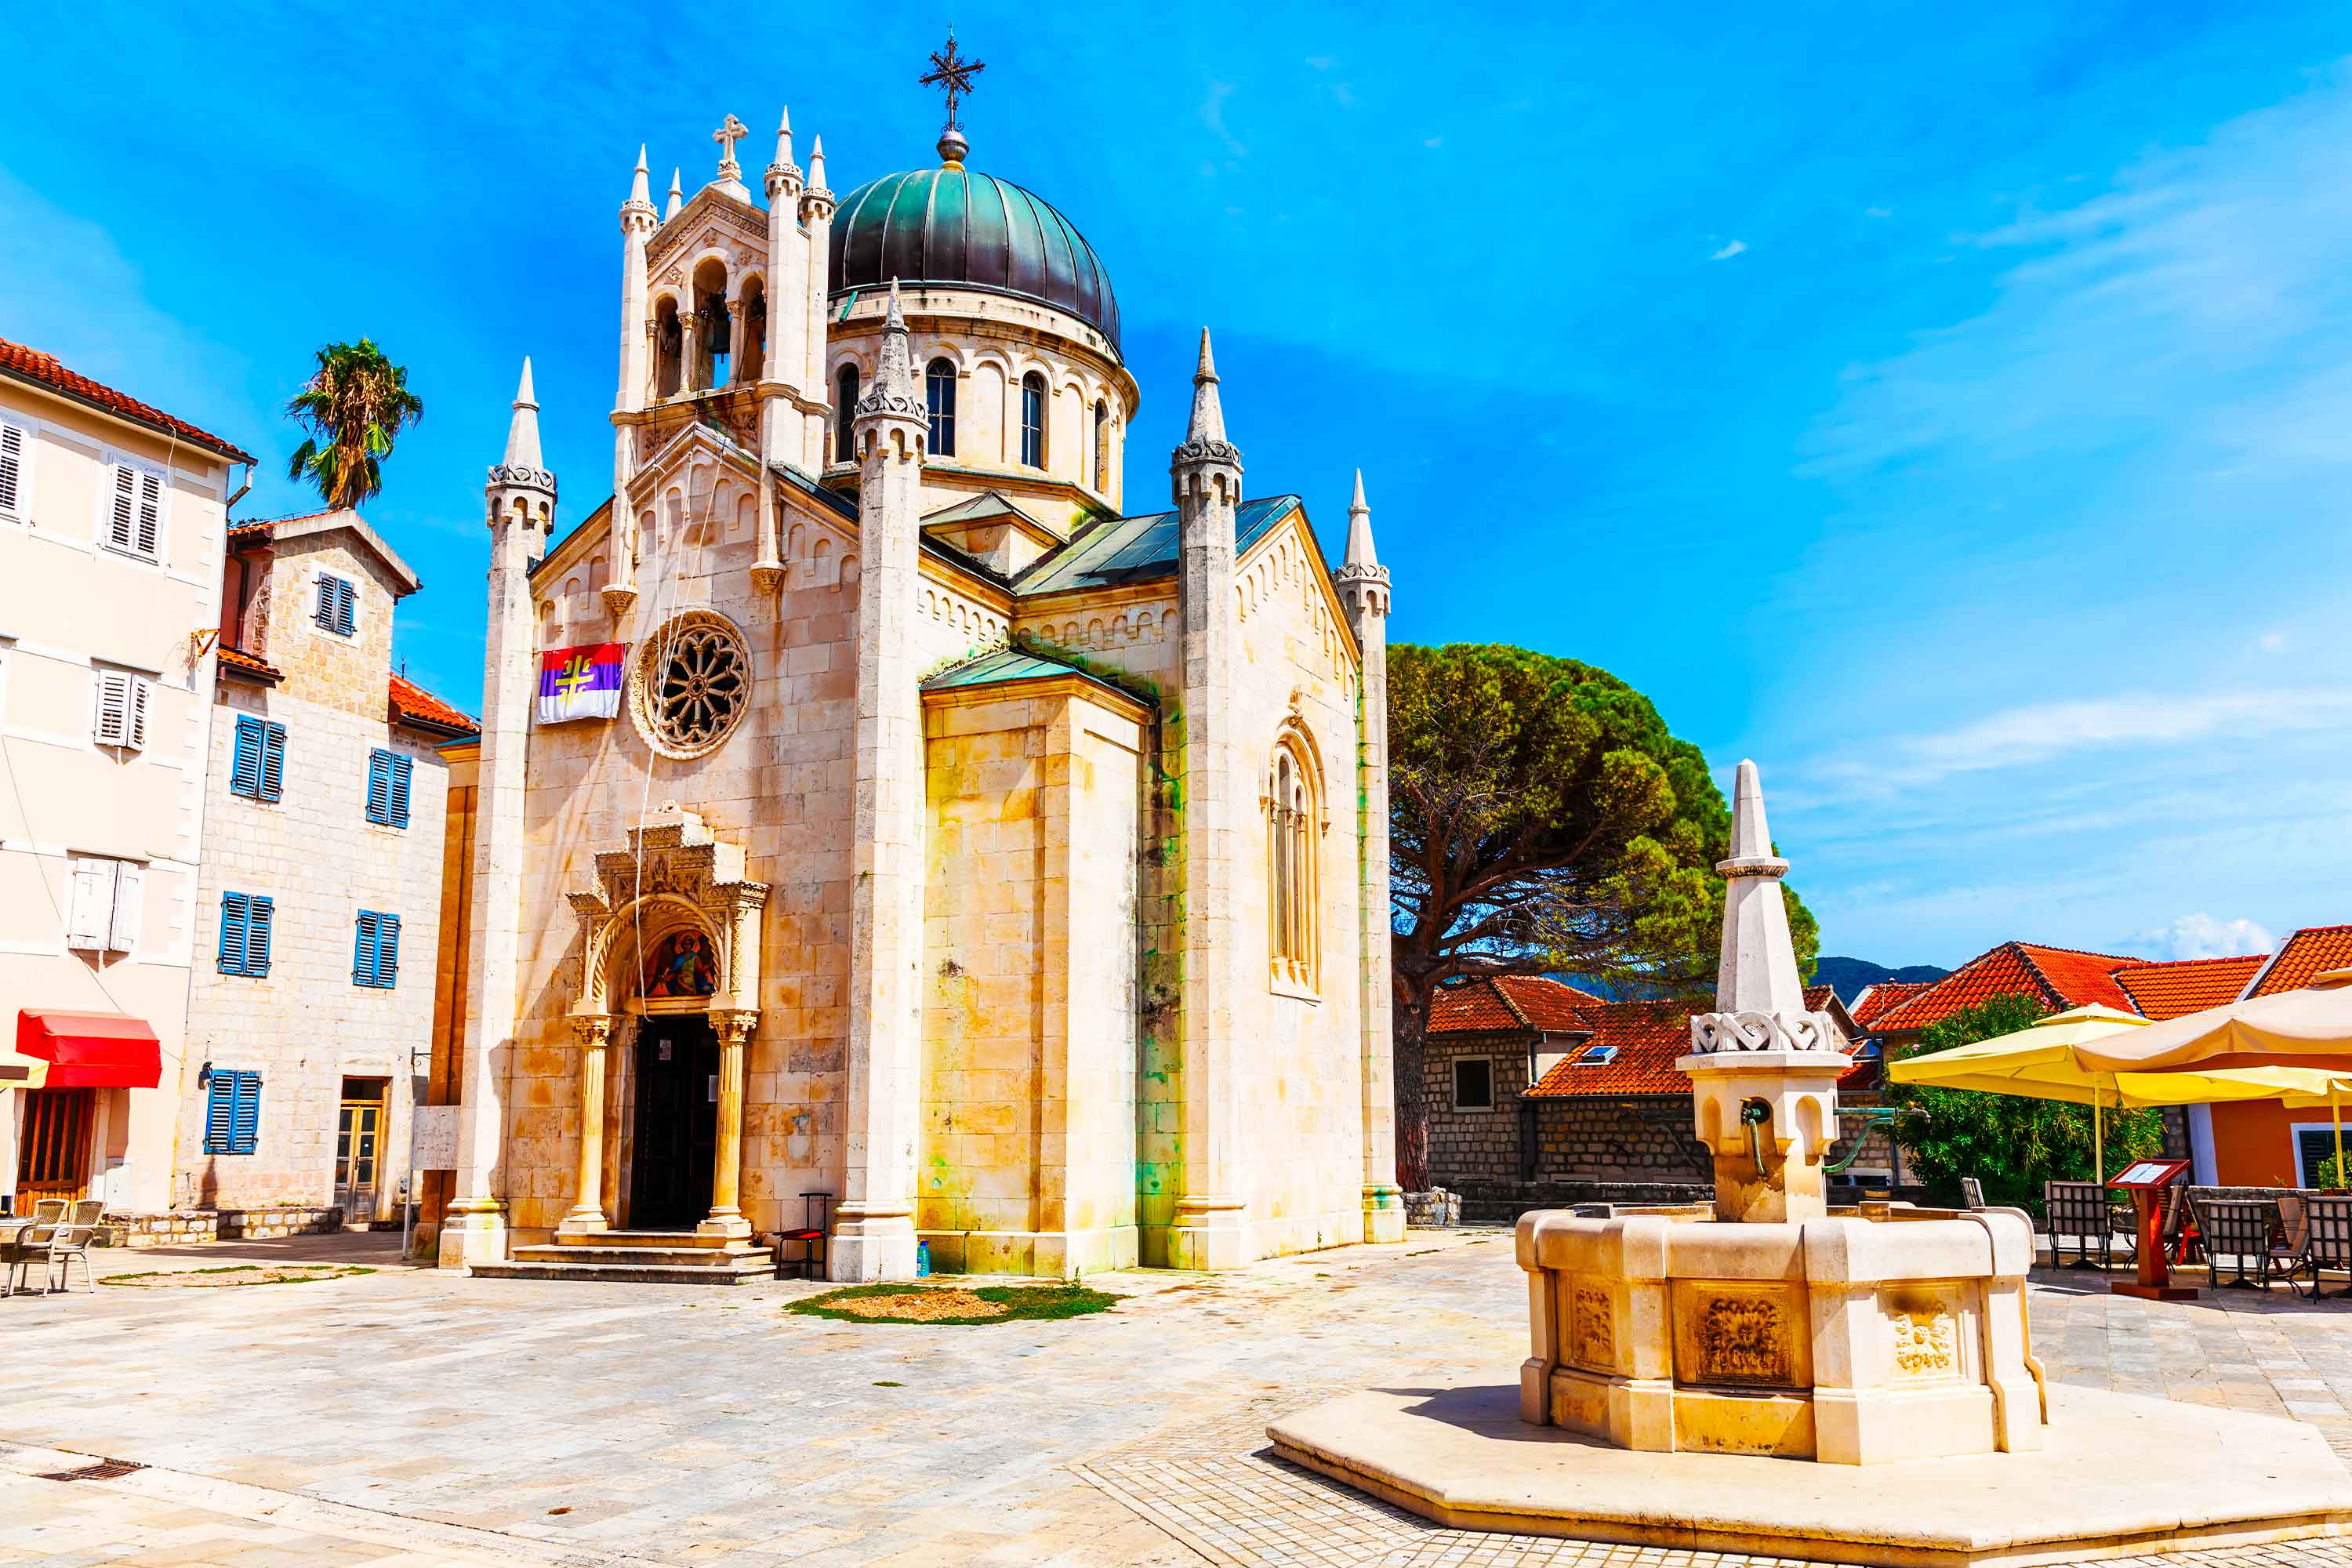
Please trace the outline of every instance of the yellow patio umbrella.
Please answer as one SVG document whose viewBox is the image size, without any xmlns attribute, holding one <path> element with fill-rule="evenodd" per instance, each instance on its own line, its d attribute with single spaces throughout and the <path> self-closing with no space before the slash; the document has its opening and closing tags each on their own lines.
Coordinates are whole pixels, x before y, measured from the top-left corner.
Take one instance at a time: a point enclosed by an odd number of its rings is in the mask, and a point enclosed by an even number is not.
<svg viewBox="0 0 2352 1568">
<path fill-rule="evenodd" d="M 5 1039 L 0 1039 L 0 1094 L 11 1089 L 38 1089 L 44 1086 L 50 1063 L 46 1059 L 16 1051 Z"/>
<path fill-rule="evenodd" d="M 2326 1078 L 2326 1094 L 2308 1092 L 2292 1093 L 2284 1097 L 2284 1103 L 2287 1109 L 2315 1109 L 2323 1104 L 2330 1110 L 2330 1124 L 2334 1136 L 2336 1160 L 2339 1181 L 2346 1175 L 2345 1146 L 2340 1103 L 2341 1096 L 2352 1092 L 2352 1075 L 2318 1075 Z"/>
<path fill-rule="evenodd" d="M 2156 1026 L 2143 1017 L 2095 1004 L 2053 1015 L 2010 1035 L 1897 1061 L 1886 1068 L 1890 1080 L 1929 1087 L 1954 1088 L 2090 1105 L 2094 1110 L 2095 1155 L 2100 1181 L 2105 1179 L 2103 1110 L 2282 1099 L 2292 1093 L 2326 1094 L 2328 1074 L 2294 1068 L 2117 1070 L 2095 1064 L 2088 1056 L 2093 1041 L 2113 1046 L 2118 1037 L 2137 1037 Z"/>
</svg>

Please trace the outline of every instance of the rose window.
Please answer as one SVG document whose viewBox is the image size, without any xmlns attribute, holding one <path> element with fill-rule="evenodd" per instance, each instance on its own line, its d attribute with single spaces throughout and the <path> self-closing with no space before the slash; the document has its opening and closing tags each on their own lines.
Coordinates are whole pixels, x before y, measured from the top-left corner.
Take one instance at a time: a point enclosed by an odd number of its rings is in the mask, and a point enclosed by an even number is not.
<svg viewBox="0 0 2352 1568">
<path fill-rule="evenodd" d="M 751 698 L 751 674 L 748 650 L 735 628 L 720 617 L 696 611 L 673 621 L 639 650 L 637 718 L 656 748 L 675 756 L 694 756 L 715 748 L 740 721 Z"/>
</svg>

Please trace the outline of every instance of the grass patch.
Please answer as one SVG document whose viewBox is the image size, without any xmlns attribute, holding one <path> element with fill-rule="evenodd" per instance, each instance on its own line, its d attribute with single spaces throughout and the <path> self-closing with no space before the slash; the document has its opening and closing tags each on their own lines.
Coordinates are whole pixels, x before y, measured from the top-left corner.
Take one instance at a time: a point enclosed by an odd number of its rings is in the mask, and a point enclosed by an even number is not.
<svg viewBox="0 0 2352 1568">
<path fill-rule="evenodd" d="M 271 1265 L 246 1264 L 173 1271 L 150 1271 L 103 1277 L 97 1281 L 100 1285 L 158 1289 L 218 1289 L 336 1279 L 375 1272 L 373 1268 L 350 1265 Z"/>
<path fill-rule="evenodd" d="M 843 1288 L 789 1302 L 786 1310 L 794 1313 L 845 1321 L 939 1324 L 955 1326 L 989 1324 L 1013 1321 L 1066 1319 L 1104 1311 L 1117 1304 L 1116 1296 L 1077 1285 L 1035 1285 L 969 1288 L 887 1282 Z"/>
</svg>

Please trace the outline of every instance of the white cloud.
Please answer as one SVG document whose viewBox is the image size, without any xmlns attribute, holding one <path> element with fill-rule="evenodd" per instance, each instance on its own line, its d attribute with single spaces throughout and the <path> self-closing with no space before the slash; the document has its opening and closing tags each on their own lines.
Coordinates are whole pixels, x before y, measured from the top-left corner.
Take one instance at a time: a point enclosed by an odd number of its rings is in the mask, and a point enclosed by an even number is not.
<svg viewBox="0 0 2352 1568">
<path fill-rule="evenodd" d="M 1873 205 L 1865 208 L 1864 216 L 1874 219 L 1885 219 L 1893 216 L 1892 210 L 1884 206 Z"/>
<path fill-rule="evenodd" d="M 1423 140 L 1423 144 L 1426 149 L 1436 149 L 1443 146 L 1444 139 L 1442 134 L 1430 137 Z"/>
<path fill-rule="evenodd" d="M 1236 83 L 1213 80 L 1207 84 L 1206 95 L 1198 111 L 1202 124 L 1221 140 L 1230 153 L 1237 157 L 1247 157 L 1247 149 L 1228 131 L 1224 117 L 1224 105 L 1236 90 Z"/>
<path fill-rule="evenodd" d="M 2273 630 L 2263 634 L 2258 639 L 2257 645 L 2263 653 L 2277 654 L 2285 651 L 2289 640 L 2284 631 Z"/>
<path fill-rule="evenodd" d="M 2140 933 L 2140 944 L 2165 957 L 2175 959 L 2200 959 L 2269 953 L 2274 940 L 2268 930 L 2247 918 L 2222 921 L 2202 911 L 2179 917 L 2166 927 Z"/>
<path fill-rule="evenodd" d="M 1711 261 L 1723 261 L 1738 256 L 1746 252 L 1748 247 L 1744 240 L 1735 238 L 1714 252 L 1707 258 Z"/>
<path fill-rule="evenodd" d="M 2129 693 L 2101 699 L 2021 705 L 1941 731 L 1871 743 L 1867 759 L 1832 759 L 1819 769 L 1826 776 L 1882 786 L 1925 785 L 1958 774 L 2034 766 L 2075 752 L 2135 747 L 2179 747 L 2195 743 L 2221 746 L 2297 731 L 2336 729 L 2352 721 L 2352 692 L 2331 687 L 2213 693 Z"/>
</svg>

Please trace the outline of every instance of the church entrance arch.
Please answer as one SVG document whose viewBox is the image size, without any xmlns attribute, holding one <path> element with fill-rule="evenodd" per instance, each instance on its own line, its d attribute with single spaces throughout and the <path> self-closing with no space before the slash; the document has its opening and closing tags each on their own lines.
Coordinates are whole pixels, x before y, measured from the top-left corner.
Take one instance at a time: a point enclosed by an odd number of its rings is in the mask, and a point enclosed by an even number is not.
<svg viewBox="0 0 2352 1568">
<path fill-rule="evenodd" d="M 719 1042 L 705 1014 L 649 1015 L 638 1026 L 632 1068 L 635 1106 L 627 1229 L 647 1231 L 683 1231 L 697 1227 L 710 1213 L 717 1139 L 720 1066 Z"/>
</svg>

